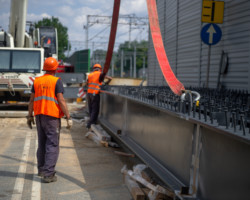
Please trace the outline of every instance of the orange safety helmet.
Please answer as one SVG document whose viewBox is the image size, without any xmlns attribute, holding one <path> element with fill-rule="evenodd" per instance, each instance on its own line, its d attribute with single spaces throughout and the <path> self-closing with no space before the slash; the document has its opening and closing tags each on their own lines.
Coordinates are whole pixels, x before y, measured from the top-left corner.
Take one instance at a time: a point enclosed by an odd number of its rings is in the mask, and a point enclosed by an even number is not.
<svg viewBox="0 0 250 200">
<path fill-rule="evenodd" d="M 93 69 L 97 68 L 102 69 L 101 65 L 97 63 L 97 65 L 96 63 L 93 67 Z"/>
<path fill-rule="evenodd" d="M 58 63 L 56 59 L 52 57 L 48 57 L 48 59 L 47 57 L 44 63 L 43 70 L 46 71 L 55 71 L 57 69 L 58 65 Z"/>
</svg>

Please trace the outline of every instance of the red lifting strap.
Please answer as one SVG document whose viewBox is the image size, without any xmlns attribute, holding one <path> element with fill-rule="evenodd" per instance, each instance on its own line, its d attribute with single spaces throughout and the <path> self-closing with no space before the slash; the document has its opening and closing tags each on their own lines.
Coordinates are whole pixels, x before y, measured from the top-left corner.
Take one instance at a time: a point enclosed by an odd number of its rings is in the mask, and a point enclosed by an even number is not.
<svg viewBox="0 0 250 200">
<path fill-rule="evenodd" d="M 166 81 L 171 89 L 175 94 L 180 95 L 182 94 L 182 90 L 186 90 L 185 89 L 183 85 L 176 77 L 172 70 L 167 57 L 164 47 L 162 37 L 160 30 L 158 16 L 156 4 L 156 0 L 147 0 L 148 13 L 150 25 L 150 28 L 154 46 L 158 61 L 162 72 Z"/>
<path fill-rule="evenodd" d="M 114 45 L 116 36 L 117 26 L 119 16 L 120 0 L 114 0 L 113 13 L 112 19 L 112 23 L 110 33 L 108 49 L 104 66 L 104 68 L 103 72 L 106 73 L 108 72 L 110 64 L 112 57 Z"/>
</svg>

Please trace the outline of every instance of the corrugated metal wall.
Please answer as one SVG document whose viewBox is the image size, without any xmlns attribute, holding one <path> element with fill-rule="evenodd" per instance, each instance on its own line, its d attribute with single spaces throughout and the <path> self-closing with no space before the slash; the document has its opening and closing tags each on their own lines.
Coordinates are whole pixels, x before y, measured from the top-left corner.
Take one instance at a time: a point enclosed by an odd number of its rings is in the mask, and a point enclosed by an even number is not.
<svg viewBox="0 0 250 200">
<path fill-rule="evenodd" d="M 151 35 L 149 33 L 149 43 L 148 50 L 149 48 L 148 55 L 148 72 L 147 72 L 149 76 L 148 77 L 148 81 L 151 82 L 147 84 L 149 85 L 158 85 L 158 86 L 162 85 L 163 76 L 160 69 L 157 59 L 154 49 L 154 47 L 152 41 Z M 163 1 L 157 1 L 157 5 L 158 11 L 159 13 L 159 9 L 163 11 L 161 12 L 164 13 L 164 10 L 160 9 L 163 7 L 158 5 L 161 4 L 162 6 Z M 163 18 L 159 16 L 159 20 Z M 164 30 L 161 26 L 161 31 Z M 159 25 L 163 25 L 165 24 L 161 24 Z M 163 35 L 163 32 L 162 33 Z"/>
<path fill-rule="evenodd" d="M 178 37 L 177 42 L 177 75 L 178 79 L 186 85 L 198 86 L 199 68 L 200 43 L 199 35 L 200 31 L 200 17 L 196 17 L 200 15 L 201 5 L 201 1 L 192 1 L 194 0 L 183 1 L 179 0 L 178 7 L 178 21 L 177 26 L 178 24 L 177 33 Z"/>
<path fill-rule="evenodd" d="M 159 17 L 159 19 L 160 27 L 164 42 L 165 40 L 166 42 L 165 37 L 165 35 L 164 34 L 166 30 L 166 18 L 164 10 L 166 9 L 166 1 L 164 1 L 158 0 L 158 4 L 157 9 L 158 7 L 158 13 L 162 13 Z M 157 80 L 157 85 L 165 85 L 166 82 L 163 75 L 162 76 L 161 70 L 157 61 L 157 68 L 155 69 L 156 75 L 157 73 L 156 78 L 158 81 Z"/>
<path fill-rule="evenodd" d="M 208 59 L 208 45 L 201 42 L 200 35 L 201 28 L 206 24 L 201 23 L 202 0 L 169 0 L 159 1 L 157 3 L 160 25 L 166 51 L 171 66 L 178 79 L 186 86 L 204 86 L 206 82 L 206 74 Z M 219 68 L 222 50 L 228 54 L 229 62 L 227 73 L 221 76 L 221 83 L 228 88 L 237 89 L 244 89 L 250 91 L 250 4 L 250 0 L 241 0 L 235 1 L 229 0 L 225 0 L 224 20 L 224 24 L 217 24 L 221 27 L 222 33 L 222 38 L 219 43 L 211 47 L 210 71 L 209 76 L 209 87 L 214 88 L 217 86 Z M 160 70 L 153 46 L 151 36 L 149 37 L 148 74 L 148 85 L 166 85 L 165 81 Z"/>
<path fill-rule="evenodd" d="M 250 88 L 250 0 L 239 0 L 237 1 L 230 1 L 225 3 L 225 22 L 223 25 L 223 50 L 228 52 L 229 58 L 229 63 L 228 74 L 224 77 L 222 81 L 229 87 L 243 88 L 248 86 L 248 91 Z"/>
</svg>

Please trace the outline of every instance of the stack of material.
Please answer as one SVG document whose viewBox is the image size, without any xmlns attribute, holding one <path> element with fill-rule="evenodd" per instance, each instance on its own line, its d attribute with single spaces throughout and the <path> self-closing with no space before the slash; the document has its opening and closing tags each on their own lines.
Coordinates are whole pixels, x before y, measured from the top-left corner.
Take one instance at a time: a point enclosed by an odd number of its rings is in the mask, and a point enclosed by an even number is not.
<svg viewBox="0 0 250 200">
<path fill-rule="evenodd" d="M 100 125 L 96 125 L 92 124 L 91 127 L 92 131 L 103 141 L 107 141 L 105 142 L 111 141 L 111 136 L 109 135 L 108 134 Z"/>
<path fill-rule="evenodd" d="M 91 130 L 90 131 L 86 133 L 85 137 L 89 137 L 88 138 L 93 140 L 93 141 L 99 145 L 105 146 L 106 147 L 110 146 L 114 147 L 118 147 L 117 143 L 111 142 L 111 137 L 100 125 L 96 125 L 92 124 L 91 126 Z"/>
<path fill-rule="evenodd" d="M 70 115 L 72 119 L 72 121 L 78 123 L 82 126 L 86 126 L 86 124 L 89 119 L 89 116 L 88 118 L 87 113 L 83 112 L 79 112 L 82 110 L 80 110 L 70 113 Z M 84 107 L 83 109 L 85 109 Z"/>
<path fill-rule="evenodd" d="M 83 127 L 85 120 L 83 119 L 78 119 L 72 118 L 72 121 L 75 122 L 76 122 L 82 125 Z"/>
<path fill-rule="evenodd" d="M 154 185 L 149 177 L 143 170 L 147 167 L 143 164 L 139 164 L 133 167 L 133 171 L 127 169 L 126 164 L 121 170 L 121 171 L 124 175 L 124 180 L 134 200 L 142 200 L 146 199 L 153 200 L 174 199 L 176 197 L 175 196 L 174 192 L 167 189 L 159 185 Z M 142 187 L 138 186 L 141 185 Z"/>
</svg>

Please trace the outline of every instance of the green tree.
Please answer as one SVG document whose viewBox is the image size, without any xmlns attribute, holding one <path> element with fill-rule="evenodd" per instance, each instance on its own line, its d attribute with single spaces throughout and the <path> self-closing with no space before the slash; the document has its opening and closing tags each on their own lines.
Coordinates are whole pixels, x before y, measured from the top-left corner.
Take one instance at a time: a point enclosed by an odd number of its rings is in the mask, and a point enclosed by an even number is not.
<svg viewBox="0 0 250 200">
<path fill-rule="evenodd" d="M 123 77 L 130 77 L 130 62 L 131 62 L 130 58 L 132 58 L 132 64 L 134 61 L 134 52 L 136 48 L 136 60 L 137 78 L 138 76 L 138 72 L 143 66 L 144 58 L 145 60 L 145 68 L 147 68 L 147 60 L 148 42 L 146 41 L 139 41 L 141 42 L 134 41 L 130 43 L 127 41 L 123 42 L 125 43 L 120 44 L 118 50 L 113 52 L 113 56 L 112 58 L 114 61 L 115 65 L 114 72 L 114 76 L 120 76 L 121 65 L 121 61 L 122 49 L 124 58 L 123 56 L 124 66 L 123 64 L 124 70 L 123 69 L 124 74 Z M 93 64 L 98 62 L 104 66 L 104 64 L 106 57 L 106 50 L 105 50 L 98 49 L 93 52 L 91 59 Z M 132 66 L 134 67 L 134 63 Z M 111 69 L 112 68 L 108 69 L 111 70 Z"/>
<path fill-rule="evenodd" d="M 68 28 L 62 25 L 58 18 L 52 16 L 52 18 L 44 18 L 41 20 L 35 23 L 35 27 L 38 28 L 42 26 L 51 26 L 57 28 L 58 40 L 58 59 L 61 60 L 61 59 L 64 60 L 65 58 L 64 52 L 66 51 L 68 43 Z"/>
<path fill-rule="evenodd" d="M 130 42 L 126 41 L 123 43 L 119 45 L 118 51 L 118 55 L 119 55 L 116 60 L 116 70 L 120 71 L 121 66 L 121 61 L 122 49 L 124 53 L 123 55 L 124 55 L 123 61 L 124 59 L 124 77 L 128 77 L 130 73 L 130 61 L 129 57 L 132 57 L 132 62 L 134 62 L 134 52 L 136 48 L 136 67 L 137 71 L 144 67 L 143 66 L 144 59 L 145 57 L 145 68 L 147 68 L 147 60 L 148 42 L 144 40 L 139 42 L 137 41 Z"/>
</svg>

